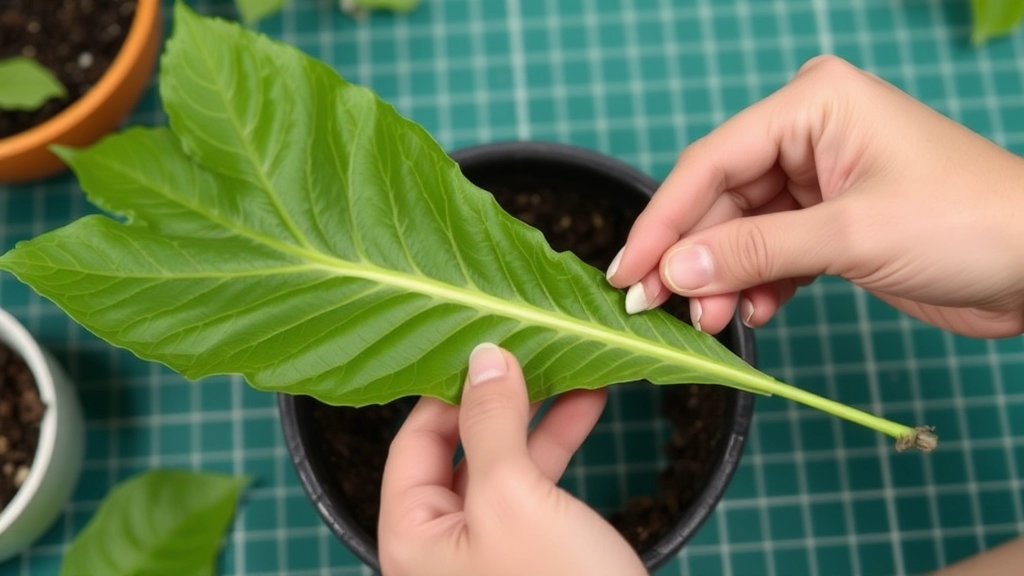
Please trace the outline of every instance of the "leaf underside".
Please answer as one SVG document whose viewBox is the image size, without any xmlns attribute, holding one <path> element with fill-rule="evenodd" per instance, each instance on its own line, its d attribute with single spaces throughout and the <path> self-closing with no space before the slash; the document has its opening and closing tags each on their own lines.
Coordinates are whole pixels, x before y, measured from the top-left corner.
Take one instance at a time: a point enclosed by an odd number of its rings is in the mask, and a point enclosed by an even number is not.
<svg viewBox="0 0 1024 576">
<path fill-rule="evenodd" d="M 16 247 L 0 259 L 0 267 L 14 273 L 94 333 L 147 359 L 163 362 L 193 380 L 212 374 L 241 374 L 257 389 L 310 395 L 330 404 L 362 405 L 422 394 L 457 403 L 470 350 L 483 340 L 510 348 L 522 362 L 534 401 L 571 389 L 646 379 L 656 383 L 705 382 L 761 392 L 776 383 L 709 337 L 661 311 L 627 316 L 622 293 L 608 286 L 601 273 L 571 254 L 553 252 L 540 233 L 505 213 L 490 195 L 471 184 L 440 146 L 423 130 L 366 89 L 347 83 L 325 64 L 232 23 L 199 17 L 178 3 L 174 33 L 162 61 L 160 87 L 171 128 L 133 128 L 84 151 L 61 150 L 93 203 L 120 217 L 90 216 Z"/>
<path fill-rule="evenodd" d="M 214 576 L 215 560 L 224 533 L 232 519 L 237 501 L 248 480 L 218 474 L 163 470 L 155 470 L 132 478 L 115 487 L 106 497 L 91 520 L 70 545 L 62 563 L 61 576 Z"/>
</svg>

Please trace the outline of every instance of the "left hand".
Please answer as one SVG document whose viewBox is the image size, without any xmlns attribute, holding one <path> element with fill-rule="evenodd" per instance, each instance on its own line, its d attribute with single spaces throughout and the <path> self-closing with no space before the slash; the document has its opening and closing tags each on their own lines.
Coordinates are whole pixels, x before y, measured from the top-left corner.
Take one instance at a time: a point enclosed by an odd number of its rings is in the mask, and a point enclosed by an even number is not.
<svg viewBox="0 0 1024 576">
<path fill-rule="evenodd" d="M 460 409 L 429 397 L 420 400 L 393 441 L 384 473 L 378 541 L 383 576 L 564 576 L 583 573 L 589 576 L 646 576 L 643 564 L 624 538 L 594 510 L 555 485 L 569 461 L 599 418 L 607 396 L 602 391 L 577 390 L 561 396 L 531 433 L 527 432 L 532 413 L 521 369 L 514 356 L 489 343 L 474 349 Z M 453 468 L 453 456 L 461 435 L 466 460 Z"/>
</svg>

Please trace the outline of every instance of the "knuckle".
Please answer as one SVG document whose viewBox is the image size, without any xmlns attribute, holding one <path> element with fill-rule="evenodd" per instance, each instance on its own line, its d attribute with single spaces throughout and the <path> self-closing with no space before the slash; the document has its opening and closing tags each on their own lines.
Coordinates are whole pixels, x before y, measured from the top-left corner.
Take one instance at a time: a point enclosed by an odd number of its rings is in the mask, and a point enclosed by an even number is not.
<svg viewBox="0 0 1024 576">
<path fill-rule="evenodd" d="M 743 280 L 752 283 L 759 283 L 771 278 L 772 268 L 772 257 L 768 240 L 763 228 L 755 222 L 751 221 L 744 225 L 735 227 L 733 240 L 729 245 L 733 247 L 730 260 L 735 268 L 733 273 Z"/>
<path fill-rule="evenodd" d="M 711 132 L 694 140 L 681 151 L 677 157 L 676 163 L 676 167 L 694 163 L 701 164 L 705 163 L 708 159 L 709 139 Z"/>
<path fill-rule="evenodd" d="M 685 147 L 677 156 L 675 167 L 678 168 L 683 166 L 692 161 L 699 152 L 699 150 L 705 137 L 702 137 L 695 140 Z"/>
<path fill-rule="evenodd" d="M 709 138 L 714 132 L 712 132 L 695 140 L 683 149 L 678 156 L 674 170 L 694 170 L 706 175 L 711 187 L 717 190 L 724 190 L 727 186 L 727 176 L 725 168 L 721 165 L 712 142 Z"/>
<path fill-rule="evenodd" d="M 838 56 L 826 54 L 827 55 L 819 55 L 809 59 L 798 69 L 797 76 L 801 76 L 810 74 L 830 76 L 840 75 L 844 75 L 857 70 L 853 65 Z"/>
<path fill-rule="evenodd" d="M 840 57 L 829 55 L 815 56 L 803 65 L 795 77 L 800 79 L 800 83 L 809 94 L 828 95 L 847 95 L 851 92 L 863 90 L 875 84 L 873 76 Z"/>
<path fill-rule="evenodd" d="M 511 393 L 502 391 L 501 382 L 491 382 L 486 385 L 493 388 L 485 393 L 471 398 L 463 407 L 461 413 L 461 426 L 465 429 L 475 429 L 484 427 L 496 418 L 500 418 L 516 407 L 516 400 Z"/>
</svg>

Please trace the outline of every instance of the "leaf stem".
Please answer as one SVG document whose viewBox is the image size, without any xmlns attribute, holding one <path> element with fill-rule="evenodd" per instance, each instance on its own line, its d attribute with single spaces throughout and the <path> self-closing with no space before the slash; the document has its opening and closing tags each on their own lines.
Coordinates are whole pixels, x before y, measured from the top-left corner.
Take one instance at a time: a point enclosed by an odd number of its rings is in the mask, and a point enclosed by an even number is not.
<svg viewBox="0 0 1024 576">
<path fill-rule="evenodd" d="M 931 452 L 936 448 L 938 437 L 933 432 L 934 428 L 926 426 L 912 427 L 889 420 L 779 381 L 769 377 L 754 379 L 744 374 L 742 379 L 749 382 L 753 388 L 794 401 L 855 423 L 897 439 L 896 448 L 899 452 L 909 448 L 915 448 L 922 452 Z"/>
</svg>

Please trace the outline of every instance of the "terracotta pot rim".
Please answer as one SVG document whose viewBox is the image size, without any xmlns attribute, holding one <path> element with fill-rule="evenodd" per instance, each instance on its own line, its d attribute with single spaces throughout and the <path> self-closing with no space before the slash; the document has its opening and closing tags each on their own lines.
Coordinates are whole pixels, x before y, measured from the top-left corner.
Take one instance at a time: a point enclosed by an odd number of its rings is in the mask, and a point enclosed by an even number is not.
<svg viewBox="0 0 1024 576">
<path fill-rule="evenodd" d="M 63 135 L 101 108 L 124 83 L 144 56 L 148 40 L 156 33 L 159 24 L 160 0 L 137 0 L 135 13 L 125 40 L 110 66 L 93 88 L 67 108 L 48 120 L 25 131 L 0 139 L 0 160 L 21 154 L 29 150 L 54 143 Z"/>
</svg>

